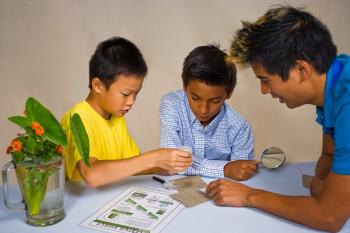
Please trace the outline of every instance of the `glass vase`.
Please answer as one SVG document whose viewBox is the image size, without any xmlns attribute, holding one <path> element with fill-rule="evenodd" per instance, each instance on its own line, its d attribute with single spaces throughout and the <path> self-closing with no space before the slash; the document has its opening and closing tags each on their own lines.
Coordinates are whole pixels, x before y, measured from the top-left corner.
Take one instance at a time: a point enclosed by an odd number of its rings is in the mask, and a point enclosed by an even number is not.
<svg viewBox="0 0 350 233">
<path fill-rule="evenodd" d="M 44 226 L 51 225 L 60 221 L 65 217 L 64 208 L 64 184 L 65 180 L 64 165 L 62 161 L 57 161 L 43 165 L 35 165 L 23 163 L 17 164 L 12 161 L 8 162 L 3 168 L 2 172 L 4 199 L 5 206 L 10 209 L 24 209 L 26 212 L 26 223 L 35 226 Z M 15 171 L 19 188 L 21 192 L 22 200 L 15 201 L 11 200 L 9 187 L 9 174 L 14 171 Z"/>
</svg>

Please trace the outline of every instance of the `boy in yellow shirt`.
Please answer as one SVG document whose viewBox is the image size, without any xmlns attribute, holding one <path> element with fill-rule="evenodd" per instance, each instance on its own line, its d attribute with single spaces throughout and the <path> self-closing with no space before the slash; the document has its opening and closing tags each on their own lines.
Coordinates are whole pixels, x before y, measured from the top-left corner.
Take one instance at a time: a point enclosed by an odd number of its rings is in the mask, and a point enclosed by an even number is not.
<svg viewBox="0 0 350 233">
<path fill-rule="evenodd" d="M 123 179 L 131 175 L 155 172 L 160 173 L 174 173 L 183 171 L 191 165 L 192 159 L 188 153 L 177 149 L 159 149 L 139 155 L 139 150 L 136 144 L 129 134 L 124 117 L 126 113 L 130 111 L 142 86 L 143 80 L 147 73 L 147 67 L 140 50 L 131 42 L 121 37 L 114 37 L 100 43 L 90 60 L 89 69 L 89 84 L 90 92 L 85 101 L 80 102 L 67 112 L 62 119 L 62 127 L 67 131 L 68 145 L 64 152 L 66 164 L 66 174 L 69 180 L 76 181 L 83 179 L 89 187 L 96 187 Z M 89 138 L 89 157 L 90 167 L 85 165 L 80 154 L 77 149 L 72 136 L 70 125 L 70 116 L 77 112 L 82 120 Z"/>
</svg>

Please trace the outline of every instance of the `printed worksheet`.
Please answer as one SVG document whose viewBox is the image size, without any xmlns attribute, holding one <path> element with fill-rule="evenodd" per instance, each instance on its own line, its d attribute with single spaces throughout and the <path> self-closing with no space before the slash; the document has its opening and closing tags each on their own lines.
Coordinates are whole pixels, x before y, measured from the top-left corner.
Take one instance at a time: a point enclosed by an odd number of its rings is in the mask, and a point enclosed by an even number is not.
<svg viewBox="0 0 350 233">
<path fill-rule="evenodd" d="M 107 232 L 136 233 L 156 233 L 158 232 L 181 211 L 186 207 L 184 205 L 170 197 L 169 193 L 162 191 L 146 189 L 145 188 L 131 187 L 114 199 L 104 207 L 81 223 L 81 226 Z"/>
</svg>

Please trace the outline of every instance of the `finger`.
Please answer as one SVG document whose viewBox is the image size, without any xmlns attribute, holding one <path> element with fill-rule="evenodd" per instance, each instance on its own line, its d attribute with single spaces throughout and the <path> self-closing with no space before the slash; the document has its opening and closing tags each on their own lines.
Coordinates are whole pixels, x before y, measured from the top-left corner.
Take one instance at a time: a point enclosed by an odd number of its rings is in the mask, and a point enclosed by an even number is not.
<svg viewBox="0 0 350 233">
<path fill-rule="evenodd" d="M 183 157 L 179 155 L 176 155 L 172 158 L 174 158 L 174 161 L 185 162 L 192 162 L 192 157 Z"/>
<path fill-rule="evenodd" d="M 207 191 L 206 193 L 208 197 L 214 200 L 215 197 L 217 200 L 217 196 L 216 198 L 218 191 L 218 187 L 216 187 L 218 186 L 214 187 Z"/>
<path fill-rule="evenodd" d="M 219 180 L 215 180 L 217 181 L 213 181 L 208 184 L 206 188 L 206 194 L 208 195 L 212 189 L 216 188 L 218 186 L 219 182 Z"/>
<path fill-rule="evenodd" d="M 241 161 L 241 165 L 240 168 L 243 169 L 247 169 L 251 167 L 256 166 L 255 163 L 255 161 L 251 160 L 247 160 L 245 161 Z"/>
<path fill-rule="evenodd" d="M 189 158 L 193 156 L 190 155 L 192 154 L 186 151 L 176 149 L 176 153 L 177 155 L 185 158 Z"/>
<path fill-rule="evenodd" d="M 249 177 L 253 176 L 256 172 L 256 170 L 252 169 L 247 172 L 249 175 Z"/>
<path fill-rule="evenodd" d="M 240 169 L 238 174 L 240 175 L 238 176 L 242 176 L 241 177 L 245 175 L 251 171 L 252 169 L 253 171 L 253 169 L 249 167 L 244 167 L 246 168 L 242 168 Z"/>
<path fill-rule="evenodd" d="M 178 166 L 173 169 L 176 169 L 176 171 L 181 172 L 186 170 L 189 166 Z"/>
<path fill-rule="evenodd" d="M 239 177 L 243 180 L 245 180 L 249 178 L 254 174 L 256 173 L 256 170 L 251 168 L 247 168 L 247 169 L 241 171 L 243 172 L 241 172 Z"/>
<path fill-rule="evenodd" d="M 229 181 L 225 179 L 221 179 L 216 181 L 215 182 L 211 187 L 207 188 L 209 196 L 212 197 L 219 195 L 220 195 L 221 192 L 224 192 L 222 191 L 228 188 L 226 188 L 228 184 L 232 183 L 232 181 Z"/>
<path fill-rule="evenodd" d="M 244 180 L 249 180 L 247 179 L 251 178 L 254 173 L 250 174 L 252 173 L 248 173 L 244 176 Z"/>
<path fill-rule="evenodd" d="M 180 172 L 182 172 L 186 170 L 186 167 L 172 167 L 171 170 L 177 173 Z"/>
<path fill-rule="evenodd" d="M 179 167 L 186 168 L 192 165 L 192 163 L 184 162 L 175 162 L 177 163 L 173 163 L 171 164 L 175 167 Z"/>
<path fill-rule="evenodd" d="M 182 172 L 183 171 L 178 171 L 172 170 L 167 173 L 170 175 L 174 175 L 178 173 L 178 172 Z"/>
<path fill-rule="evenodd" d="M 253 162 L 249 164 L 249 168 L 256 170 L 258 167 L 259 162 L 255 161 L 253 161 Z"/>
<path fill-rule="evenodd" d="M 170 166 L 175 167 L 187 167 L 191 165 L 191 163 L 189 162 L 172 162 L 170 165 Z"/>
<path fill-rule="evenodd" d="M 246 174 L 244 175 L 240 175 L 242 176 L 238 177 L 237 181 L 243 181 L 247 180 L 247 175 Z"/>
<path fill-rule="evenodd" d="M 190 164 L 193 162 L 190 160 L 176 159 L 177 160 L 172 160 L 172 163 L 175 164 L 175 163 L 180 164 Z"/>
<path fill-rule="evenodd" d="M 214 202 L 216 205 L 222 205 L 222 199 L 220 195 L 211 195 L 211 197 L 210 197 Z"/>
<path fill-rule="evenodd" d="M 248 170 L 247 168 L 247 172 L 250 174 L 253 174 L 257 172 L 257 167 L 250 168 L 250 166 Z"/>
<path fill-rule="evenodd" d="M 214 191 L 210 193 L 211 198 L 215 203 L 217 205 L 225 205 L 224 198 L 226 195 L 224 191 L 218 189 L 214 189 L 216 190 L 212 190 Z"/>
<path fill-rule="evenodd" d="M 184 162 L 183 162 L 172 161 L 168 162 L 164 164 L 168 170 L 171 169 L 175 168 L 176 167 L 186 168 L 192 165 L 190 164 L 192 163 Z"/>
</svg>

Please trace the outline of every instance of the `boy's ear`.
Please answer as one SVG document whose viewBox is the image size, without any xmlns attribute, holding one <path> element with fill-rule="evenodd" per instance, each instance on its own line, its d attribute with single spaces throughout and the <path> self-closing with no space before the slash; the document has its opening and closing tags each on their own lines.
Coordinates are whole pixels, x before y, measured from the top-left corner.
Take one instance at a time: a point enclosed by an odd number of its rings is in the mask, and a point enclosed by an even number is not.
<svg viewBox="0 0 350 233">
<path fill-rule="evenodd" d="M 297 60 L 295 63 L 295 67 L 299 73 L 302 81 L 304 81 L 309 79 L 311 75 L 311 64 L 309 62 L 302 60 Z"/>
<path fill-rule="evenodd" d="M 99 78 L 95 77 L 94 77 L 91 82 L 92 86 L 92 88 L 96 93 L 100 94 L 102 90 L 103 86 L 103 84 L 101 80 Z"/>
</svg>

